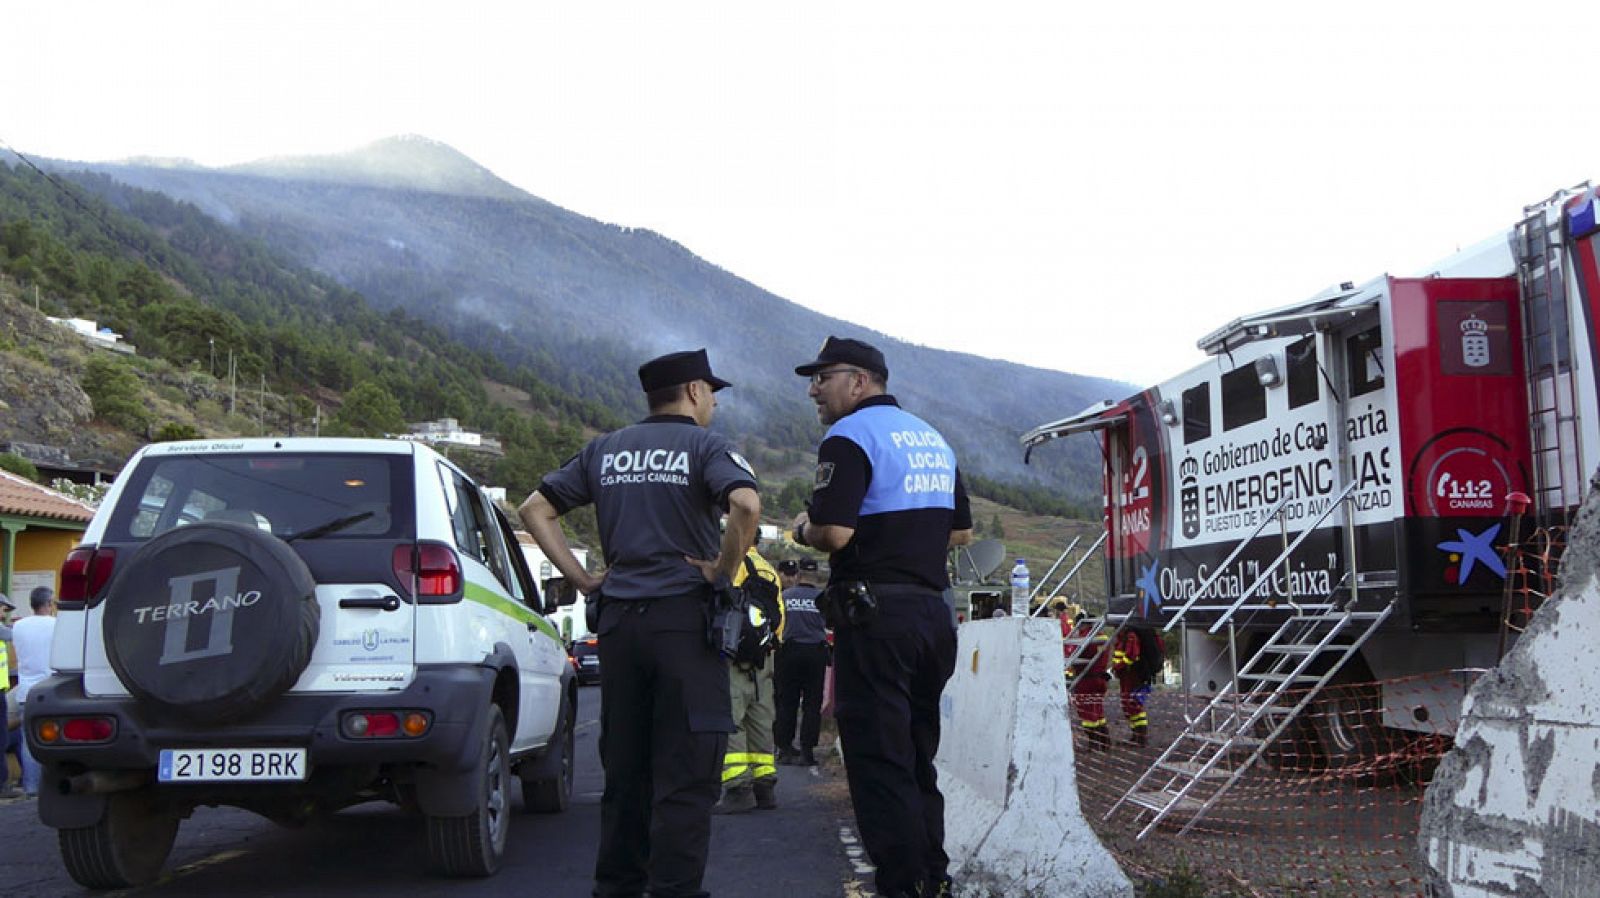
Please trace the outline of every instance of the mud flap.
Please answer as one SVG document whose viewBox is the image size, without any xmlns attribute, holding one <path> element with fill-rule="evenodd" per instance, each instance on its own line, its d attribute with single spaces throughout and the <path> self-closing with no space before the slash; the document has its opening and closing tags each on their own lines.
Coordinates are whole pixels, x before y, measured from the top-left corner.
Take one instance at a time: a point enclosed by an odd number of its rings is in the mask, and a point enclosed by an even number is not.
<svg viewBox="0 0 1600 898">
<path fill-rule="evenodd" d="M 478 792 L 482 783 L 481 758 L 484 740 L 488 738 L 488 712 L 495 671 L 489 668 L 479 668 L 484 676 L 479 695 L 474 706 L 482 710 L 473 715 L 461 740 L 457 757 L 453 764 L 418 769 L 415 775 L 416 801 L 423 815 L 439 817 L 459 817 L 474 813 L 478 806 Z"/>
<path fill-rule="evenodd" d="M 41 822 L 55 829 L 77 829 L 93 827 L 101 821 L 108 806 L 108 796 L 104 794 L 90 794 L 66 795 L 61 793 L 61 777 L 46 769 L 38 796 L 38 811 Z"/>
</svg>

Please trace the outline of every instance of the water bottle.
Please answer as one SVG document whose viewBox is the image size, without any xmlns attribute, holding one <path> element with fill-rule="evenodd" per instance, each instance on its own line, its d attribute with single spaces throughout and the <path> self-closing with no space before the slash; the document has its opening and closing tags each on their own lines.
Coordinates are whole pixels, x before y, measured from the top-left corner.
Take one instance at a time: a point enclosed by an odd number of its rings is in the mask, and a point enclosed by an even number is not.
<svg viewBox="0 0 1600 898">
<path fill-rule="evenodd" d="M 1030 575 L 1024 558 L 1017 558 L 1011 574 L 1011 612 L 1013 616 L 1027 616 L 1029 612 L 1030 584 Z"/>
</svg>

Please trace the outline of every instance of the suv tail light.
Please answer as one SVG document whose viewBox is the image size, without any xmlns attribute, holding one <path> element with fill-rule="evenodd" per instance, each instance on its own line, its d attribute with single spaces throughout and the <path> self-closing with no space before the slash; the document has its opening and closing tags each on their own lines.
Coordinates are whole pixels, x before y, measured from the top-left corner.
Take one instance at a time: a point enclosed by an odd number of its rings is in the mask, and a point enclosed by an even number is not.
<svg viewBox="0 0 1600 898">
<path fill-rule="evenodd" d="M 116 549 L 81 546 L 71 550 L 64 561 L 60 572 L 61 584 L 58 600 L 64 606 L 70 604 L 76 606 L 91 600 L 101 592 L 110 580 L 115 567 Z"/>
<path fill-rule="evenodd" d="M 374 710 L 347 712 L 343 717 L 341 728 L 347 738 L 361 739 L 415 738 L 426 734 L 431 725 L 431 715 L 422 711 L 387 711 Z"/>
<path fill-rule="evenodd" d="M 116 734 L 116 720 L 108 716 L 88 716 L 83 717 L 51 718 L 37 721 L 34 725 L 34 737 L 42 744 L 55 744 L 60 742 L 79 743 L 109 742 Z"/>
<path fill-rule="evenodd" d="M 415 545 L 401 545 L 394 550 L 392 564 L 397 578 L 404 584 L 415 582 L 416 594 L 420 597 L 446 597 L 459 595 L 463 585 L 463 575 L 459 559 L 454 550 L 447 546 L 437 543 L 419 543 Z"/>
</svg>

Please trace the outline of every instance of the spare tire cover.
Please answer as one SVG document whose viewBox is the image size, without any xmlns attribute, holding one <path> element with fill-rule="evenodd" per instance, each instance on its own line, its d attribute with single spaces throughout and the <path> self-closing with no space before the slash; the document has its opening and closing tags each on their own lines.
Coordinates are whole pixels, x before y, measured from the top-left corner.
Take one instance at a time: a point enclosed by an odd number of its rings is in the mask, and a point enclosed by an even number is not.
<svg viewBox="0 0 1600 898">
<path fill-rule="evenodd" d="M 121 681 L 138 700 L 194 719 L 228 720 L 243 716 L 286 691 L 305 669 L 317 638 L 320 616 L 312 574 L 290 545 L 258 529 L 233 523 L 203 522 L 169 531 L 149 540 L 114 577 L 104 602 L 103 633 L 108 660 Z"/>
</svg>

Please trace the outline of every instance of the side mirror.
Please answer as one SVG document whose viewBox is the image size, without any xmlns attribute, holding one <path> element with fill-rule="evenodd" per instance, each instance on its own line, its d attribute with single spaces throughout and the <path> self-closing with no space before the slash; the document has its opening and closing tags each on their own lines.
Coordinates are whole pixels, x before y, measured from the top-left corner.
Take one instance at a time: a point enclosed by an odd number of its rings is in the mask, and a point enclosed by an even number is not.
<svg viewBox="0 0 1600 898">
<path fill-rule="evenodd" d="M 564 577 L 553 577 L 543 581 L 542 589 L 547 607 L 553 610 L 558 607 L 570 606 L 575 604 L 578 593 L 574 585 Z"/>
</svg>

